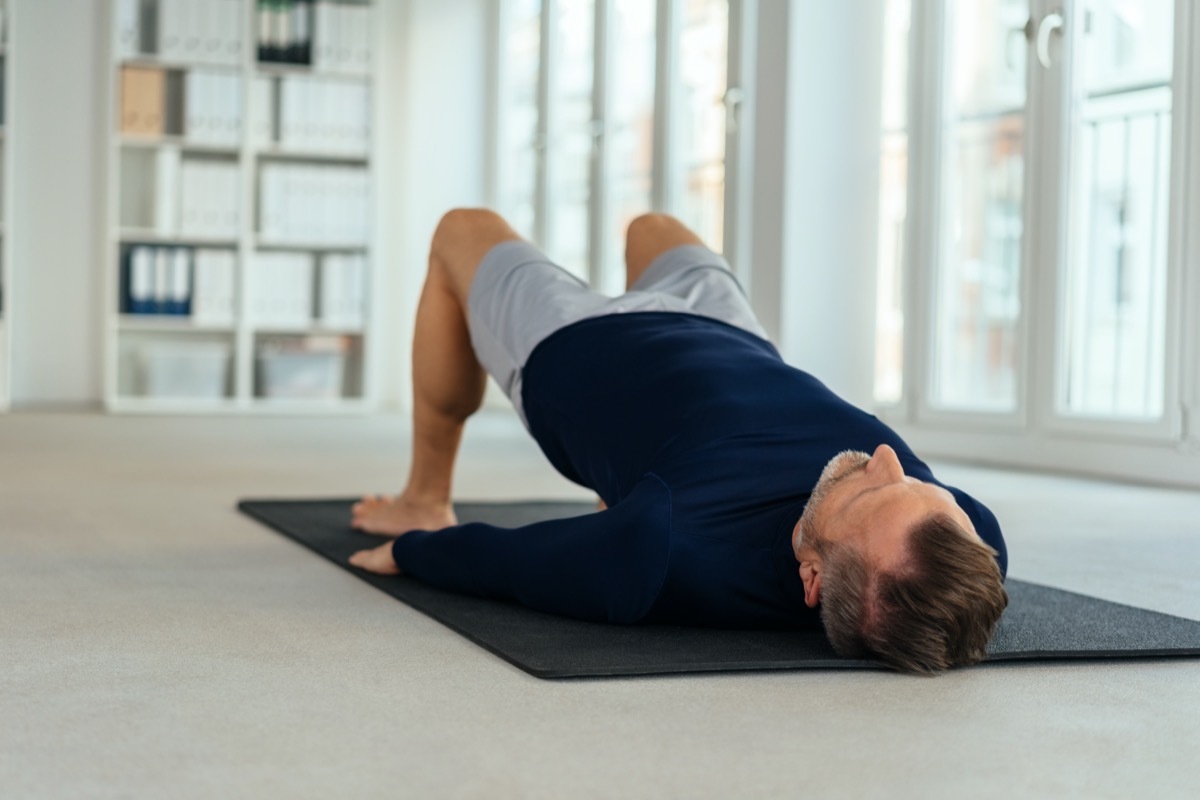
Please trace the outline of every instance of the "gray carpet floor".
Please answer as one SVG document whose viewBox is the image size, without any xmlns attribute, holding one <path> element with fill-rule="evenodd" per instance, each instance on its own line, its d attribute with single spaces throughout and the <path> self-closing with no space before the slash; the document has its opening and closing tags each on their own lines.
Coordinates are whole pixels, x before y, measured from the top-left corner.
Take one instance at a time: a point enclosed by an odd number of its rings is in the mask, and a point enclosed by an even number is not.
<svg viewBox="0 0 1200 800">
<path fill-rule="evenodd" d="M 538 681 L 236 512 L 235 499 L 244 496 L 333 496 L 392 489 L 404 479 L 407 435 L 401 418 L 121 418 L 68 413 L 0 415 L 0 795 L 6 798 L 115 797 L 942 797 L 1200 797 L 1200 662 L 1014 664 L 923 679 L 871 672 L 738 674 L 564 682 Z M 1200 494 L 948 465 L 938 473 L 988 502 L 1006 525 L 1013 575 L 1109 599 L 1200 620 Z M 588 498 L 550 471 L 510 417 L 497 415 L 471 423 L 460 467 L 459 495 L 472 499 Z"/>
</svg>

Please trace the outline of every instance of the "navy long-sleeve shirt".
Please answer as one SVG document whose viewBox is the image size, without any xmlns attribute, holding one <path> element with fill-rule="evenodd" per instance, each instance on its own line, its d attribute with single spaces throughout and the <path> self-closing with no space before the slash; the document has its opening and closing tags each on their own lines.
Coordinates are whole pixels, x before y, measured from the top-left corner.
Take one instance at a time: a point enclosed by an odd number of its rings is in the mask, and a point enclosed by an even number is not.
<svg viewBox="0 0 1200 800">
<path fill-rule="evenodd" d="M 552 464 L 567 478 L 596 491 L 610 508 L 601 512 L 507 530 L 480 523 L 404 534 L 392 546 L 398 567 L 418 579 L 448 590 L 516 601 L 533 608 L 584 619 L 622 623 L 653 622 L 729 627 L 793 628 L 818 626 L 817 611 L 807 608 L 791 543 L 792 531 L 826 462 L 844 449 L 871 452 L 884 442 L 894 448 L 907 475 L 942 485 L 896 433 L 879 420 L 847 403 L 809 374 L 785 364 L 771 343 L 737 328 L 704 317 L 675 313 L 645 312 L 590 318 L 553 333 L 533 351 L 523 372 L 523 405 L 531 432 Z M 997 521 L 987 508 L 954 487 L 947 487 L 985 542 L 995 549 L 1002 573 L 1007 569 L 1006 549 Z"/>
</svg>

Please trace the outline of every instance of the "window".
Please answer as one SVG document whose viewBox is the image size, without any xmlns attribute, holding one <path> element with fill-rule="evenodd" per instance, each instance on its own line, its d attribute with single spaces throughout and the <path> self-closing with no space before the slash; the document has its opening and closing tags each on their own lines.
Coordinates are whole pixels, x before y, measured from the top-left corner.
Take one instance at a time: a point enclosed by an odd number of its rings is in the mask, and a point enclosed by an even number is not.
<svg viewBox="0 0 1200 800">
<path fill-rule="evenodd" d="M 1187 0 L 1068 0 L 1056 11 L 1039 0 L 981 0 L 971 3 L 886 0 L 882 118 L 875 398 L 914 431 L 1002 431 L 1067 465 L 1081 442 L 1104 441 L 1140 447 L 1184 442 L 1198 432 L 1186 428 L 1185 410 L 1196 403 L 1186 380 L 1200 373 L 1200 345 L 1187 337 L 1184 304 L 1200 302 L 1180 292 L 1200 280 L 1196 237 L 1188 238 L 1186 221 L 1197 217 L 1187 166 L 1200 157 L 1196 69 L 1179 45 L 1200 35 L 1194 12 Z M 947 453 L 957 450 L 952 437 L 943 437 Z"/>
<path fill-rule="evenodd" d="M 537 204 L 537 155 L 540 150 L 538 82 L 541 44 L 541 0 L 511 0 L 507 10 L 500 51 L 506 78 L 501 84 L 502 97 L 497 105 L 505 110 L 498 120 L 498 206 L 504 209 L 511 223 L 524 236 L 537 236 L 534 228 Z"/>
<path fill-rule="evenodd" d="M 1077 139 L 1068 198 L 1072 212 L 1058 397 L 1058 411 L 1069 415 L 1155 419 L 1164 413 L 1167 245 L 1171 152 L 1172 0 L 1146 0 L 1136 3 L 1094 0 L 1085 6 L 1079 88 L 1072 100 Z"/>
<path fill-rule="evenodd" d="M 554 68 L 548 71 L 549 96 L 546 108 L 548 113 L 546 158 L 547 188 L 545 245 L 563 267 L 585 279 L 589 274 L 589 208 L 594 128 L 592 122 L 593 116 L 595 0 L 550 0 L 552 35 L 549 51 Z"/>
<path fill-rule="evenodd" d="M 497 140 L 496 205 L 524 235 L 530 236 L 571 272 L 587 279 L 601 292 L 616 293 L 624 290 L 622 238 L 629 220 L 652 207 L 676 214 L 718 252 L 723 247 L 727 190 L 725 176 L 727 68 L 730 0 L 508 0 L 502 12 Z M 666 113 L 669 141 L 657 133 Z M 660 70 L 664 48 L 673 55 Z"/>
<path fill-rule="evenodd" d="M 945 409 L 981 411 L 1013 411 L 1017 406 L 1018 326 L 1019 322 L 1024 155 L 1026 111 L 1024 49 L 1010 33 L 1025 21 L 1025 0 L 1000 0 L 991 2 L 946 4 L 949 39 L 945 57 L 947 81 L 941 138 L 944 148 L 941 184 L 944 190 L 936 262 L 932 375 L 929 388 L 931 405 Z"/>
<path fill-rule="evenodd" d="M 729 11 L 727 0 L 687 0 L 684 5 L 679 48 L 680 80 L 682 87 L 682 123 L 673 153 L 680 161 L 678 173 L 682 179 L 680 218 L 717 252 L 723 248 L 726 124 L 724 100 L 727 86 Z"/>
<path fill-rule="evenodd" d="M 630 220 L 653 206 L 652 180 L 653 168 L 655 100 L 655 68 L 657 35 L 656 4 L 642 0 L 617 0 L 612 7 L 612 48 L 609 97 L 614 98 L 607 105 L 607 137 L 608 151 L 603 234 L 608 243 L 621 242 Z M 596 288 L 608 294 L 616 294 L 624 290 L 623 251 L 618 246 L 604 247 L 605 258 Z"/>
</svg>

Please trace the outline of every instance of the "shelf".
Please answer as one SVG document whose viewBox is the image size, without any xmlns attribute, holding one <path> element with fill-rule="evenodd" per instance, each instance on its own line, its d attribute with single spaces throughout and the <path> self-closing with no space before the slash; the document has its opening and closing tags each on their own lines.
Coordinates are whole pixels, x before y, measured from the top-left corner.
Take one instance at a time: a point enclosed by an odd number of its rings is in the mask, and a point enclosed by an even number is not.
<svg viewBox="0 0 1200 800">
<path fill-rule="evenodd" d="M 255 61 L 255 70 L 258 75 L 267 77 L 300 75 L 316 77 L 358 81 L 364 83 L 370 83 L 372 78 L 369 74 L 357 72 L 348 72 L 314 69 L 313 65 Z"/>
<path fill-rule="evenodd" d="M 218 247 L 222 248 L 235 249 L 239 246 L 237 237 L 210 237 L 179 234 L 173 235 L 160 233 L 151 229 L 121 228 L 116 235 L 120 242 L 126 243 Z"/>
<path fill-rule="evenodd" d="M 255 335 L 285 336 L 351 336 L 360 337 L 364 335 L 365 331 L 363 327 L 308 325 L 298 325 L 294 326 L 286 325 L 279 326 L 273 325 L 256 326 L 252 324 L 250 327 Z"/>
<path fill-rule="evenodd" d="M 323 74 L 315 71 L 312 64 L 264 61 L 256 59 L 254 63 L 254 68 L 259 75 L 266 76 L 295 75 L 312 75 Z"/>
<path fill-rule="evenodd" d="M 126 67 L 143 68 L 154 68 L 166 70 L 189 70 L 193 69 L 218 70 L 241 73 L 242 71 L 241 63 L 220 63 L 197 61 L 165 60 L 151 54 L 144 54 L 137 57 L 122 59 L 117 62 L 118 69 Z"/>
<path fill-rule="evenodd" d="M 365 287 L 377 285 L 370 218 L 375 199 L 356 190 L 375 181 L 375 141 L 362 130 L 375 106 L 376 63 L 345 60 L 312 65 L 258 62 L 252 43 L 244 40 L 237 62 L 211 63 L 205 55 L 232 57 L 230 49 L 164 48 L 158 52 L 113 52 L 104 71 L 108 125 L 101 127 L 106 161 L 105 291 L 98 294 L 105 341 L 104 408 L 115 414 L 148 415 L 330 416 L 364 414 L 377 408 L 365 389 L 376 384 L 370 351 L 376 334 L 374 315 L 343 315 L 349 325 L 323 324 L 315 309 L 338 310 L 349 289 L 319 284 L 321 260 L 363 262 L 345 268 L 360 271 Z M 128 305 L 120 301 L 132 277 L 124 258 L 136 247 L 219 249 L 213 261 L 213 282 L 222 281 L 233 260 L 234 313 L 206 323 L 183 315 L 121 313 Z M 289 344 L 300 345 L 307 337 L 340 353 L 343 373 L 334 398 L 268 398 L 257 394 L 273 365 L 262 361 Z M 320 221 L 326 195 L 318 191 L 289 193 L 279 227 L 258 225 L 263 171 L 348 172 L 345 203 L 356 203 L 346 227 L 298 225 L 296 220 Z M 249 292 L 286 291 L 288 277 L 256 269 L 259 259 L 301 260 L 313 262 L 313 304 L 291 324 L 272 324 L 264 313 L 261 326 L 249 312 Z M 236 86 L 240 94 L 240 126 L 187 127 L 187 87 L 203 71 L 216 73 L 212 90 L 229 99 Z M 313 110 L 314 121 L 329 112 L 329 133 L 352 125 L 336 110 L 344 107 L 363 137 L 272 137 L 265 132 L 281 129 L 284 85 L 291 102 L 293 86 L 321 82 L 307 97 L 301 85 L 294 99 Z M 233 216 L 185 216 L 180 199 L 186 182 L 190 193 L 219 193 L 220 202 L 233 203 L 235 178 L 240 214 L 235 228 Z M 227 390 L 220 396 L 163 397 L 141 394 L 152 388 L 204 389 L 196 363 L 204 356 L 205 376 L 215 371 L 218 351 L 226 363 L 220 385 L 208 380 L 210 388 Z M 196 383 L 166 384 L 151 372 L 161 363 L 163 369 L 192 369 Z M 136 120 L 130 113 L 151 114 L 164 120 L 164 127 L 121 130 L 121 119 Z M 242 31 L 255 32 L 254 4 L 232 0 L 242 8 Z M 234 106 L 218 102 L 212 116 L 227 120 Z M 160 70 L 162 74 L 139 76 L 124 69 Z M 182 170 L 182 165 L 201 165 L 200 175 Z M 120 42 L 112 14 L 109 37 Z M 185 26 L 200 23 L 181 11 Z M 317 108 L 318 92 L 330 100 Z M 208 181 L 203 166 L 218 174 Z M 344 232 L 346 240 L 327 238 Z M 354 0 L 375 5 L 380 0 Z"/>
<path fill-rule="evenodd" d="M 264 160 L 322 161 L 340 163 L 367 164 L 370 160 L 369 154 L 364 152 L 346 152 L 315 150 L 304 150 L 277 148 L 267 148 L 255 150 L 255 156 Z"/>
<path fill-rule="evenodd" d="M 208 333 L 233 333 L 237 330 L 234 323 L 224 324 L 198 323 L 187 316 L 120 314 L 117 320 L 117 328 L 123 332 L 158 332 L 185 333 L 189 332 Z"/>
<path fill-rule="evenodd" d="M 150 138 L 119 136 L 119 146 L 127 148 L 134 148 L 155 149 L 166 146 L 176 147 L 183 151 L 236 156 L 240 155 L 240 147 L 236 144 L 228 144 L 206 143 L 193 141 L 181 136 L 166 136 Z"/>
<path fill-rule="evenodd" d="M 365 251 L 369 246 L 365 243 L 341 243 L 289 242 L 283 241 L 258 239 L 255 243 L 256 247 L 261 250 L 315 251 L 320 252 L 348 252 L 355 253 Z"/>
</svg>

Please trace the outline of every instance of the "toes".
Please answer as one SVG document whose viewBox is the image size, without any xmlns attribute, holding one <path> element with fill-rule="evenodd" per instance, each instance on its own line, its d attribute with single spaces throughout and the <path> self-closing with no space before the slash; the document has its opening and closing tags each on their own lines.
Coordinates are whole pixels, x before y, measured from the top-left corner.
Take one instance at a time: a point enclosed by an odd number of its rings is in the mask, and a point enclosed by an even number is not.
<svg viewBox="0 0 1200 800">
<path fill-rule="evenodd" d="M 352 506 L 352 512 L 356 513 L 361 513 L 369 510 L 369 508 L 380 504 L 381 500 L 380 496 L 376 495 L 364 495 L 361 499 Z"/>
</svg>

